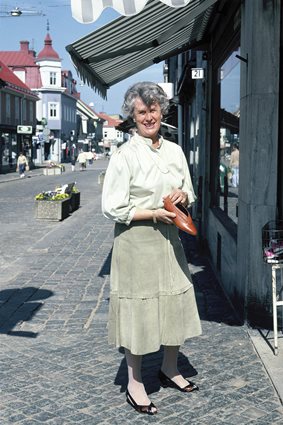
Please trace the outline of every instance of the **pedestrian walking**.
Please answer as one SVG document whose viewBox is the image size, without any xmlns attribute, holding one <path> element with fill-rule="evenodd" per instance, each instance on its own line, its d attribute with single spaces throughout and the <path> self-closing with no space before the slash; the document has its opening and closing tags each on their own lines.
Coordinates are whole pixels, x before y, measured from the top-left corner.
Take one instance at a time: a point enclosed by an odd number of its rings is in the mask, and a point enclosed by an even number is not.
<svg viewBox="0 0 283 425">
<path fill-rule="evenodd" d="M 92 165 L 93 163 L 93 155 L 92 151 L 87 152 L 85 153 L 86 157 L 86 158 L 88 161 L 89 165 Z"/>
<path fill-rule="evenodd" d="M 75 170 L 76 159 L 74 155 L 72 158 L 71 156 L 71 169 L 73 173 Z"/>
<path fill-rule="evenodd" d="M 25 171 L 28 171 L 29 167 L 27 158 L 21 151 L 17 160 L 17 171 L 19 172 L 20 178 L 24 178 L 25 176 Z"/>
<path fill-rule="evenodd" d="M 86 153 L 81 149 L 79 154 L 78 156 L 78 160 L 80 168 L 80 171 L 82 171 L 86 169 L 86 163 L 87 159 L 86 157 Z"/>
<path fill-rule="evenodd" d="M 141 376 L 142 355 L 158 351 L 161 345 L 165 348 L 159 375 L 161 385 L 171 387 L 183 392 L 191 392 L 198 389 L 197 385 L 185 379 L 178 370 L 177 362 L 180 345 L 187 339 L 201 334 L 201 326 L 194 291 L 183 248 L 176 228 L 172 221 L 175 215 L 163 209 L 163 198 L 168 195 L 174 204 L 180 203 L 186 207 L 196 200 L 186 159 L 180 146 L 163 138 L 159 134 L 162 116 L 168 109 L 168 98 L 161 87 L 152 82 L 142 82 L 131 86 L 125 94 L 123 109 L 125 114 L 134 119 L 137 131 L 133 137 L 112 154 L 104 181 L 102 199 L 102 211 L 106 217 L 115 221 L 115 236 L 112 254 L 110 304 L 108 329 L 109 333 L 109 342 L 117 347 L 124 347 L 128 373 L 128 382 L 126 397 L 129 404 L 140 413 L 151 415 L 157 414 L 157 409 L 147 395 Z"/>
<path fill-rule="evenodd" d="M 230 160 L 230 166 L 232 174 L 232 187 L 238 187 L 239 185 L 239 151 L 238 144 L 236 143 L 234 143 L 232 147 L 232 150 Z"/>
</svg>

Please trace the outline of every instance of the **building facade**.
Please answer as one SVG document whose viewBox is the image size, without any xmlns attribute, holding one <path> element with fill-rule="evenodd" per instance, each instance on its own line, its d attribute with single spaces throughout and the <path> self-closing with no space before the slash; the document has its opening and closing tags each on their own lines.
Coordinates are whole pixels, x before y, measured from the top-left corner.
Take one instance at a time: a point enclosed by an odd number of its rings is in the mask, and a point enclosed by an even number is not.
<svg viewBox="0 0 283 425">
<path fill-rule="evenodd" d="M 23 151 L 32 163 L 34 156 L 34 151 L 32 141 L 32 134 L 35 130 L 36 126 L 36 104 L 38 97 L 30 90 L 28 86 L 21 81 L 4 63 L 0 61 L 0 173 L 5 173 L 11 171 L 15 171 L 16 167 L 17 158 L 20 152 Z"/>
<path fill-rule="evenodd" d="M 14 51 L 0 52 L 0 59 L 38 96 L 39 100 L 36 107 L 36 117 L 39 124 L 33 134 L 34 158 L 34 162 L 40 164 L 45 160 L 50 160 L 55 162 L 59 162 L 66 159 L 66 149 L 71 137 L 75 134 L 77 125 L 77 119 L 76 106 L 78 95 L 76 88 L 76 82 L 72 77 L 70 71 L 63 71 L 61 60 L 57 52 L 53 48 L 51 36 L 48 32 L 44 41 L 44 47 L 37 55 L 30 47 L 28 41 L 20 41 L 20 51 Z"/>
<path fill-rule="evenodd" d="M 103 138 L 100 143 L 103 148 L 103 153 L 107 156 L 112 154 L 117 148 L 121 144 L 125 141 L 125 133 L 118 128 L 117 128 L 123 121 L 121 115 L 109 115 L 103 112 L 98 113 L 99 117 L 104 120 L 103 125 Z"/>
<path fill-rule="evenodd" d="M 271 276 L 271 266 L 263 261 L 262 240 L 262 228 L 268 222 L 282 219 L 283 178 L 282 159 L 282 98 L 281 94 L 283 81 L 282 76 L 282 4 L 280 0 L 258 1 L 252 0 L 238 1 L 219 1 L 217 14 L 213 16 L 210 25 L 210 32 L 198 47 L 167 60 L 169 80 L 174 83 L 178 112 L 179 142 L 183 147 L 189 161 L 198 198 L 194 213 L 199 222 L 201 244 L 208 247 L 214 267 L 226 293 L 242 319 L 254 325 L 270 326 L 272 317 Z M 236 143 L 239 147 L 239 185 L 233 188 L 233 173 L 238 171 L 231 166 L 232 146 Z M 195 80 L 192 73 L 202 69 L 203 77 Z"/>
</svg>

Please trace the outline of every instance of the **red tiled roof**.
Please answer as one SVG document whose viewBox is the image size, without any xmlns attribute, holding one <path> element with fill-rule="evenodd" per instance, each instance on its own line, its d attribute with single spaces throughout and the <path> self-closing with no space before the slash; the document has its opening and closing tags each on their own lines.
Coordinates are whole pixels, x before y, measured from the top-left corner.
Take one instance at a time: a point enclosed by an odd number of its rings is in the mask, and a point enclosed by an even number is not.
<svg viewBox="0 0 283 425">
<path fill-rule="evenodd" d="M 30 66 L 37 66 L 35 62 L 35 58 L 33 56 L 22 51 L 1 51 L 0 54 L 0 60 L 10 67 L 11 66 L 21 66 L 25 67 Z"/>
<path fill-rule="evenodd" d="M 27 85 L 20 80 L 0 59 L 0 77 L 3 81 L 7 83 L 7 86 L 11 89 L 18 91 L 24 92 L 35 97 L 37 97 L 30 89 Z"/>
<path fill-rule="evenodd" d="M 25 71 L 25 84 L 31 88 L 40 88 L 42 85 L 41 78 L 39 70 L 39 66 L 36 64 L 33 50 L 29 49 L 29 41 L 20 41 L 21 51 L 0 51 L 0 60 L 8 66 L 11 71 L 21 70 Z"/>
<path fill-rule="evenodd" d="M 104 126 L 107 127 L 107 126 L 111 127 L 115 127 L 119 125 L 124 120 L 116 119 L 111 117 L 105 113 L 104 112 L 100 112 L 96 114 L 98 115 L 98 116 L 108 122 L 108 124 Z"/>
<path fill-rule="evenodd" d="M 45 42 L 44 40 L 45 45 L 44 47 L 39 53 L 37 57 L 37 59 L 60 59 L 58 53 L 53 49 L 52 44 L 52 40 L 49 34 L 50 33 L 48 33 L 45 38 Z"/>
</svg>

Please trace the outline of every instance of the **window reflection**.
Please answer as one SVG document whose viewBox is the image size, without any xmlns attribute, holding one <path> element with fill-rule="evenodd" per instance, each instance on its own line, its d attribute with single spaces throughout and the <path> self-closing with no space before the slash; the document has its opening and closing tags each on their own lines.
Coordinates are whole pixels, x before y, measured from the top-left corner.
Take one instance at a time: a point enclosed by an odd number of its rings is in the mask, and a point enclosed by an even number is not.
<svg viewBox="0 0 283 425">
<path fill-rule="evenodd" d="M 0 162 L 3 166 L 7 167 L 7 166 L 11 167 L 15 165 L 16 165 L 17 159 L 17 143 L 16 134 L 10 133 L 0 133 L 0 151 L 1 155 Z"/>
<path fill-rule="evenodd" d="M 239 154 L 240 148 L 239 131 L 240 109 L 240 66 L 239 59 L 235 56 L 239 54 L 239 49 L 232 53 L 219 69 L 220 98 L 221 100 L 220 109 L 220 129 L 219 184 L 220 201 L 219 205 L 236 224 L 237 222 L 238 193 L 239 179 Z"/>
</svg>

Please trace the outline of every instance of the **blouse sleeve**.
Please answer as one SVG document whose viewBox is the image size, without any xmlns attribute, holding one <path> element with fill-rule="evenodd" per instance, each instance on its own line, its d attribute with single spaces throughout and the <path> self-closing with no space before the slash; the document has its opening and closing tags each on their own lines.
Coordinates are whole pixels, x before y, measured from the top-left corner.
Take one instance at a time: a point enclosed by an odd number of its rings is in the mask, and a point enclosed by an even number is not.
<svg viewBox="0 0 283 425">
<path fill-rule="evenodd" d="M 188 200 L 190 206 L 197 198 L 195 194 L 191 179 L 190 173 L 185 155 L 184 154 L 182 150 L 182 165 L 184 172 L 184 177 L 182 190 L 188 194 Z"/>
<path fill-rule="evenodd" d="M 102 201 L 102 211 L 105 217 L 119 223 L 123 223 L 129 225 L 135 213 L 136 208 L 130 200 L 130 183 L 131 175 L 129 167 L 125 157 L 120 150 L 112 155 L 107 169 L 103 184 Z"/>
</svg>

